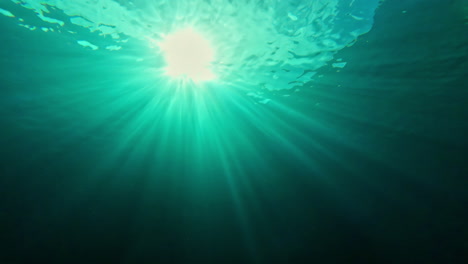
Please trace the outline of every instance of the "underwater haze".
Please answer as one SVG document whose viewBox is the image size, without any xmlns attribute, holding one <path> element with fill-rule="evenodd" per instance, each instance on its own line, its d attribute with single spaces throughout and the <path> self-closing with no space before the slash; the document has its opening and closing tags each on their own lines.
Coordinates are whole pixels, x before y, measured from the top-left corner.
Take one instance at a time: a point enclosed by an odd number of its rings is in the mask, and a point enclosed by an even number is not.
<svg viewBox="0 0 468 264">
<path fill-rule="evenodd" d="M 0 0 L 0 263 L 162 263 L 464 263 L 468 247 L 468 136 L 468 0 L 44 0 Z"/>
</svg>

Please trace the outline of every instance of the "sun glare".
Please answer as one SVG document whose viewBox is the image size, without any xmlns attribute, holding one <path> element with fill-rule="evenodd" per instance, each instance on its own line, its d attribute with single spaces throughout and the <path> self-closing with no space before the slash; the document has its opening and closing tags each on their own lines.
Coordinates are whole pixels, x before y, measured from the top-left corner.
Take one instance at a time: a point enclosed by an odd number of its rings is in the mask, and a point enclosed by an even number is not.
<svg viewBox="0 0 468 264">
<path fill-rule="evenodd" d="M 215 79 L 215 75 L 210 68 L 210 64 L 214 59 L 214 52 L 210 42 L 192 28 L 187 28 L 166 36 L 159 44 L 159 46 L 163 52 L 167 64 L 166 71 L 167 75 L 175 78 L 186 77 L 191 79 L 196 82 L 207 81 Z"/>
</svg>

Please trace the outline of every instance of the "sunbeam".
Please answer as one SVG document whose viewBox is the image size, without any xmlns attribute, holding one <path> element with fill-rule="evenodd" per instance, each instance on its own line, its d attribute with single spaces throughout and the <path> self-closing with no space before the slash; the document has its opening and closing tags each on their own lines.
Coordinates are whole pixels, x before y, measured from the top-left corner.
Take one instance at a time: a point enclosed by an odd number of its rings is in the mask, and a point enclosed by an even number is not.
<svg viewBox="0 0 468 264">
<path fill-rule="evenodd" d="M 415 244 L 410 237 L 434 241 L 432 249 L 440 250 L 448 226 L 465 245 L 466 237 L 455 224 L 468 205 L 458 194 L 466 194 L 466 184 L 448 180 L 451 174 L 465 182 L 468 173 L 459 168 L 467 164 L 460 150 L 467 145 L 466 75 L 467 64 L 466 1 L 416 0 L 411 1 L 347 0 L 0 0 L 0 199 L 0 236 L 5 245 L 0 248 L 0 263 L 197 263 L 292 263 L 367 263 L 385 263 L 397 252 L 405 253 L 404 261 L 389 261 L 395 263 L 432 263 L 411 257 Z M 452 201 L 444 203 L 430 197 L 430 193 Z M 393 250 L 392 245 L 406 244 L 406 250 Z M 386 257 L 374 258 L 375 254 L 388 251 Z M 414 233 L 404 236 L 412 224 Z M 437 263 L 456 263 L 451 258 Z M 363 258 L 355 258 L 361 249 Z"/>
</svg>

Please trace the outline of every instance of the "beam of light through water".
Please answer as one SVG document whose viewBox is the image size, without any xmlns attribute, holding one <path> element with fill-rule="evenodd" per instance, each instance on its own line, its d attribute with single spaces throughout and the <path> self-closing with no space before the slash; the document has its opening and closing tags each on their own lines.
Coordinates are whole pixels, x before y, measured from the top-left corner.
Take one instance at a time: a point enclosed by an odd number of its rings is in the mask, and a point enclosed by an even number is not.
<svg viewBox="0 0 468 264">
<path fill-rule="evenodd" d="M 293 100 L 285 106 L 272 98 L 278 91 L 285 95 L 298 94 L 300 89 L 313 89 L 317 70 L 333 62 L 345 63 L 334 59 L 336 52 L 353 44 L 358 37 L 371 29 L 378 0 L 281 1 L 221 0 L 201 1 L 183 0 L 95 1 L 43 0 L 11 0 L 9 5 L 2 6 L 2 14 L 20 27 L 54 40 L 55 50 L 33 46 L 38 53 L 55 52 L 61 55 L 51 58 L 34 73 L 41 88 L 34 90 L 34 98 L 42 98 L 24 123 L 25 128 L 39 130 L 54 127 L 47 135 L 56 139 L 54 146 L 59 149 L 76 144 L 81 140 L 97 141 L 96 148 L 103 147 L 105 155 L 97 156 L 93 170 L 87 174 L 90 189 L 117 182 L 131 180 L 117 178 L 99 178 L 118 170 L 119 175 L 132 174 L 136 169 L 150 175 L 146 180 L 144 195 L 150 196 L 168 186 L 181 186 L 194 203 L 215 195 L 223 190 L 230 194 L 248 238 L 250 234 L 245 194 L 250 195 L 261 182 L 278 189 L 282 184 L 266 176 L 275 174 L 269 163 L 272 154 L 265 142 L 281 146 L 288 151 L 283 158 L 298 160 L 311 171 L 320 174 L 320 167 L 297 141 L 302 138 L 309 147 L 324 155 L 331 155 L 311 136 L 314 132 L 332 138 L 337 134 L 326 125 L 295 109 Z M 254 178 L 247 175 L 248 166 L 255 166 L 265 174 Z M 307 130 L 299 130 L 294 120 L 308 125 Z M 165 184 L 161 184 L 166 174 L 172 176 Z"/>
<path fill-rule="evenodd" d="M 46 123 L 64 123 L 62 130 L 57 130 L 58 145 L 70 142 L 76 137 L 99 136 L 113 142 L 107 155 L 102 157 L 102 169 L 145 161 L 149 172 L 167 164 L 179 163 L 196 173 L 187 181 L 200 188 L 204 170 L 217 163 L 228 176 L 234 170 L 241 174 L 244 168 L 239 164 L 240 157 L 268 168 L 268 163 L 261 154 L 263 147 L 255 140 L 256 136 L 271 139 L 290 150 L 289 156 L 313 164 L 292 136 L 312 140 L 288 121 L 274 116 L 278 112 L 309 124 L 308 130 L 324 131 L 332 136 L 325 126 L 304 115 L 293 115 L 296 111 L 293 103 L 283 106 L 270 98 L 278 91 L 287 96 L 304 89 L 313 89 L 316 70 L 332 62 L 345 68 L 345 62 L 334 60 L 334 55 L 340 50 L 354 43 L 358 37 L 371 29 L 378 0 L 283 1 L 218 0 L 204 1 L 177 0 L 171 1 L 112 1 L 10 0 L 8 5 L 2 5 L 2 14 L 21 27 L 55 40 L 61 54 L 72 55 L 48 59 L 46 65 L 35 73 L 45 80 L 41 88 L 27 98 L 41 98 L 37 108 L 25 122 L 28 127 L 54 127 Z M 229 179 L 234 187 L 236 181 L 249 182 L 240 175 L 238 179 Z M 68 138 L 59 136 L 67 130 Z M 95 130 L 108 132 L 94 134 Z M 319 150 L 320 144 L 311 144 Z"/>
<path fill-rule="evenodd" d="M 3 251 L 18 258 L 0 260 L 15 263 L 53 262 L 70 263 L 301 263 L 301 255 L 318 255 L 317 264 L 327 260 L 372 260 L 379 253 L 384 261 L 396 251 L 388 245 L 404 246 L 403 252 L 419 252 L 411 238 L 435 241 L 427 250 L 428 257 L 441 239 L 451 239 L 445 231 L 458 230 L 463 223 L 463 171 L 467 113 L 465 85 L 467 48 L 465 0 L 443 1 L 325 0 L 0 0 L 0 148 L 2 155 L 0 194 L 5 202 L 0 209 L 0 235 L 9 246 Z M 341 255 L 339 241 L 348 240 Z M 422 232 L 435 226 L 433 233 Z M 362 259 L 355 252 L 363 250 Z"/>
</svg>

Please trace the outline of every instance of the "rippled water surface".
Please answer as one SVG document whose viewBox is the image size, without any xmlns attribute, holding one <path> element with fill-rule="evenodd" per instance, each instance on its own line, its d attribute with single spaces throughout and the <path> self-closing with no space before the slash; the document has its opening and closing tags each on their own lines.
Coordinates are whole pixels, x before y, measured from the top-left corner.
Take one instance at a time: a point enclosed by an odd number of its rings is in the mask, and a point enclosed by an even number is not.
<svg viewBox="0 0 468 264">
<path fill-rule="evenodd" d="M 38 1 L 13 1 L 16 5 L 10 4 L 10 9 L 18 10 L 17 16 L 10 11 L 4 9 L 3 14 L 12 18 L 21 26 L 34 31 L 42 31 L 46 34 L 60 33 L 64 37 L 89 50 L 116 57 L 135 56 L 129 66 L 147 70 L 147 66 L 133 62 L 151 61 L 156 76 L 164 65 L 161 50 L 156 43 L 173 32 L 189 27 L 200 31 L 214 46 L 215 56 L 212 66 L 213 70 L 219 77 L 220 83 L 240 86 L 252 95 L 260 95 L 264 89 L 269 90 L 291 89 L 312 79 L 316 70 L 330 62 L 338 51 L 353 44 L 359 36 L 369 31 L 372 27 L 374 12 L 379 1 L 375 0 L 283 1 L 274 0 L 268 1 L 190 1 L 186 0 L 168 1 Z M 139 44 L 141 49 L 146 49 L 137 57 L 127 51 Z M 344 62 L 339 62 L 337 66 L 344 65 Z M 125 45 L 129 41 L 134 44 Z"/>
</svg>

